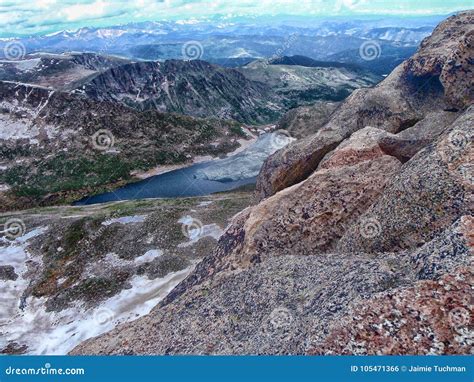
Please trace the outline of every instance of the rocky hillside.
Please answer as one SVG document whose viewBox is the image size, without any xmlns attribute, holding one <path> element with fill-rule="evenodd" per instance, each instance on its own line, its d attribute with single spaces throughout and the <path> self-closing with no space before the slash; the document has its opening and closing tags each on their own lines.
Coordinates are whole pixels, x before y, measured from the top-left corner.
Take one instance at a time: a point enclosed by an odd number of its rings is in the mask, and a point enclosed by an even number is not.
<svg viewBox="0 0 474 382">
<path fill-rule="evenodd" d="M 80 345 L 71 354 L 275 354 L 468 354 L 472 346 L 472 253 L 474 244 L 472 140 L 474 132 L 474 109 L 472 105 L 474 12 L 463 12 L 442 22 L 422 44 L 415 55 L 395 69 L 393 73 L 375 88 L 357 90 L 335 110 L 325 125 L 309 138 L 293 143 L 269 157 L 259 176 L 258 191 L 261 201 L 238 214 L 220 239 L 216 249 L 148 315 Z"/>
<path fill-rule="evenodd" d="M 295 107 L 313 104 L 318 101 L 341 101 L 351 94 L 355 89 L 370 87 L 379 82 L 383 78 L 368 71 L 353 65 L 330 62 L 317 61 L 303 56 L 284 56 L 270 60 L 257 60 L 238 69 L 242 73 L 249 79 L 265 84 L 271 88 L 272 92 L 276 94 L 284 106 L 284 110 Z"/>
<path fill-rule="evenodd" d="M 132 173 L 136 171 L 145 171 L 160 165 L 188 163 L 197 155 L 217 156 L 234 150 L 240 146 L 238 140 L 246 137 L 237 123 L 213 119 L 199 119 L 151 110 L 141 112 L 116 103 L 95 101 L 81 95 L 37 86 L 0 82 L 0 190 L 1 210 L 6 211 L 13 209 L 67 202 L 133 180 Z"/>
<path fill-rule="evenodd" d="M 214 116 L 225 119 L 231 119 L 250 124 L 272 123 L 290 108 L 311 103 L 317 100 L 340 100 L 345 98 L 356 88 L 372 86 L 381 79 L 361 69 L 350 69 L 346 66 L 329 63 L 316 67 L 293 66 L 269 64 L 258 60 L 237 70 L 220 67 L 204 61 L 196 60 L 190 61 L 171 60 L 163 62 L 140 62 L 114 67 L 89 79 L 85 84 L 78 87 L 78 92 L 83 92 L 93 99 L 119 102 L 139 110 L 154 110 L 180 113 L 198 117 Z"/>
<path fill-rule="evenodd" d="M 100 55 L 92 53 L 72 53 L 56 54 L 39 53 L 35 54 L 30 54 L 20 60 L 0 60 L 0 80 L 26 83 L 50 88 L 58 90 L 72 90 L 83 80 L 109 68 L 118 66 L 129 62 L 128 60 Z"/>
<path fill-rule="evenodd" d="M 85 339 L 110 330 L 119 323 L 132 320 L 149 312 L 174 286 L 185 278 L 201 258 L 211 251 L 230 218 L 249 204 L 252 197 L 251 193 L 236 192 L 198 198 L 140 200 L 79 207 L 68 206 L 39 208 L 13 213 L 0 214 L 0 225 L 20 227 L 17 237 L 10 237 L 8 233 L 0 232 L 0 292 L 2 296 L 2 308 L 0 312 L 0 353 L 64 354 Z"/>
<path fill-rule="evenodd" d="M 90 80 L 81 89 L 92 99 L 120 102 L 140 110 L 152 110 L 175 112 L 200 117 L 213 116 L 224 119 L 232 119 L 249 123 L 261 123 L 275 118 L 280 112 L 280 107 L 272 104 L 272 95 L 269 88 L 262 84 L 249 80 L 236 70 L 223 68 L 206 62 L 197 60 L 192 61 L 170 60 L 163 63 L 157 62 L 143 62 L 133 63 L 110 69 Z"/>
</svg>

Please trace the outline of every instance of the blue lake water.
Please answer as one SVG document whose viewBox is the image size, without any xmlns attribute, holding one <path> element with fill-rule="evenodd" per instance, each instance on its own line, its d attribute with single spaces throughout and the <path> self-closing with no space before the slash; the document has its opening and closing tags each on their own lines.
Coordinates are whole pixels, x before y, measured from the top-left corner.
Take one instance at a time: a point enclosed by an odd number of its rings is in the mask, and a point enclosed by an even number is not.
<svg viewBox="0 0 474 382">
<path fill-rule="evenodd" d="M 259 136 L 257 140 L 242 151 L 224 159 L 213 160 L 206 162 L 195 164 L 185 168 L 172 171 L 124 186 L 114 191 L 96 195 L 84 198 L 73 204 L 78 205 L 96 204 L 115 201 L 152 198 L 166 198 L 200 196 L 207 195 L 212 193 L 232 190 L 241 186 L 255 183 L 258 173 L 266 158 L 278 149 L 283 147 L 291 141 L 286 135 L 280 135 L 276 133 L 270 133 Z"/>
<path fill-rule="evenodd" d="M 208 195 L 212 193 L 231 190 L 244 185 L 255 183 L 256 177 L 231 181 L 217 181 L 197 178 L 195 175 L 196 171 L 209 165 L 208 163 L 199 163 L 189 167 L 172 171 L 159 175 L 153 176 L 144 180 L 129 184 L 113 191 L 84 198 L 79 201 L 74 203 L 74 205 L 85 205 L 125 200 L 152 198 L 161 198 L 184 197 Z"/>
</svg>

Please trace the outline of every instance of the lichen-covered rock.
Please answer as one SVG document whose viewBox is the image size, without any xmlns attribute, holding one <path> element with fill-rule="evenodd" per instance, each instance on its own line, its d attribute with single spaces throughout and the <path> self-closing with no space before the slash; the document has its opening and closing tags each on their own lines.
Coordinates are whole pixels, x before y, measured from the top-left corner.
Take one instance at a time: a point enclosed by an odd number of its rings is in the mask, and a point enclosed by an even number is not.
<svg viewBox="0 0 474 382">
<path fill-rule="evenodd" d="M 472 160 L 473 156 L 472 139 L 474 132 L 474 107 L 471 108 L 458 118 L 448 130 L 440 137 L 438 141 L 419 152 L 405 164 L 400 173 L 391 179 L 381 196 L 367 211 L 344 235 L 338 244 L 338 251 L 346 252 L 359 251 L 370 253 L 394 251 L 417 247 L 430 240 L 441 232 L 462 216 L 472 214 L 473 205 L 472 200 Z M 361 229 L 370 221 L 374 231 L 372 235 L 360 235 Z"/>
<path fill-rule="evenodd" d="M 188 287 L 185 291 L 170 303 L 155 308 L 150 315 L 136 321 L 131 325 L 119 327 L 99 339 L 88 340 L 74 350 L 71 354 L 303 354 L 312 343 L 324 338 L 328 325 L 344 311 L 349 302 L 362 296 L 368 297 L 391 286 L 407 284 L 407 270 L 392 257 L 387 258 L 367 256 L 348 257 L 329 255 L 297 256 L 291 255 L 269 258 L 254 266 L 238 272 L 233 271 L 223 272 L 207 279 L 200 284 Z"/>
<path fill-rule="evenodd" d="M 413 251 L 409 251 L 405 254 L 412 265 L 418 279 L 435 279 L 440 277 L 446 273 L 452 273 L 455 268 L 460 264 L 470 264 L 474 251 L 474 217 L 470 216 L 463 216 L 440 235 L 420 248 Z"/>
<path fill-rule="evenodd" d="M 320 130 L 314 135 L 303 140 L 295 142 L 271 155 L 264 163 L 257 178 L 256 189 L 257 196 L 261 199 L 270 196 L 283 189 L 307 178 L 312 173 L 324 156 L 336 147 L 345 138 L 333 130 Z"/>
<path fill-rule="evenodd" d="M 378 353 L 394 354 L 399 353 L 416 354 L 434 349 L 436 353 L 468 353 L 466 327 L 449 326 L 448 317 L 456 323 L 465 316 L 460 308 L 473 309 L 469 298 L 472 285 L 472 272 L 468 268 L 472 262 L 472 223 L 465 217 L 441 236 L 418 251 L 408 252 L 403 255 L 385 254 L 376 256 L 357 253 L 345 255 L 334 253 L 303 256 L 287 255 L 266 258 L 251 267 L 239 270 L 231 269 L 215 271 L 220 259 L 216 256 L 205 258 L 206 266 L 201 265 L 147 316 L 117 328 L 101 337 L 86 341 L 73 350 L 72 354 L 231 354 Z M 421 252 L 428 256 L 426 264 L 436 260 L 437 272 L 422 273 L 419 266 L 426 259 Z M 238 231 L 233 231 L 232 240 L 240 241 Z M 367 343 L 359 344 L 359 331 Z M 438 253 L 433 255 L 428 253 L 437 247 Z M 440 342 L 445 341 L 445 348 L 438 347 Z M 386 333 L 393 334 L 393 338 L 386 338 Z M 347 344 L 361 345 L 346 348 Z M 430 337 L 433 332 L 437 337 Z"/>
<path fill-rule="evenodd" d="M 380 146 L 380 142 L 387 136 L 395 136 L 382 130 L 368 126 L 352 134 L 350 138 L 343 141 L 336 149 L 331 152 L 323 159 L 318 167 L 318 170 L 324 169 L 328 169 L 346 166 L 352 166 L 365 161 L 371 160 L 386 155 Z"/>
<path fill-rule="evenodd" d="M 287 253 L 289 247 L 293 253 L 308 254 L 331 251 L 345 231 L 380 195 L 387 181 L 399 171 L 401 164 L 396 158 L 386 155 L 378 145 L 378 140 L 387 133 L 382 130 L 368 127 L 356 133 L 331 153 L 322 163 L 320 169 L 303 182 L 280 192 L 247 211 L 245 220 L 241 220 L 241 229 L 242 240 L 233 248 L 226 245 L 226 258 L 229 265 L 244 266 L 259 261 L 266 256 L 279 256 Z"/>
<path fill-rule="evenodd" d="M 413 126 L 396 134 L 388 134 L 380 138 L 379 145 L 384 152 L 395 157 L 404 163 L 413 157 L 419 151 L 437 139 L 452 123 L 459 115 L 459 113 L 444 110 L 432 112 L 427 114 L 424 119 L 420 121 Z"/>
<path fill-rule="evenodd" d="M 446 96 L 450 103 L 455 107 L 462 108 L 474 102 L 474 86 L 466 86 L 466 80 L 468 84 L 474 83 L 474 72 L 473 68 L 474 60 L 474 18 L 471 17 L 471 29 L 457 47 L 447 61 L 440 76 L 441 81 L 445 89 Z"/>
<path fill-rule="evenodd" d="M 451 274 L 445 274 L 438 280 L 421 281 L 408 288 L 399 288 L 378 294 L 370 299 L 360 301 L 352 307 L 343 319 L 333 324 L 331 332 L 322 344 L 317 344 L 309 354 L 418 354 L 471 354 L 474 337 L 473 325 L 474 319 L 474 311 L 472 301 L 472 289 L 474 285 L 472 268 L 459 267 Z"/>
<path fill-rule="evenodd" d="M 433 31 L 432 35 L 428 37 L 421 43 L 419 51 L 406 62 L 407 73 L 419 78 L 438 76 L 444 88 L 447 101 L 454 106 L 462 108 L 467 106 L 474 101 L 473 87 L 465 84 L 472 84 L 474 80 L 474 73 L 472 68 L 474 57 L 473 39 L 474 35 L 474 15 L 472 11 L 467 11 L 450 17 L 443 22 Z"/>
</svg>

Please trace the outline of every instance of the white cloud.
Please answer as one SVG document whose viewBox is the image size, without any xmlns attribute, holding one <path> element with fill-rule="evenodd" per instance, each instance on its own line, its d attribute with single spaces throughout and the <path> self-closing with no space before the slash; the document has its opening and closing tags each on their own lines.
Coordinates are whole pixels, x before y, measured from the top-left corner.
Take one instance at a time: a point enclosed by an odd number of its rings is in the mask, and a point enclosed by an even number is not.
<svg viewBox="0 0 474 382">
<path fill-rule="evenodd" d="M 89 19 L 93 18 L 97 18 L 106 14 L 107 9 L 111 5 L 101 0 L 98 0 L 91 4 L 78 4 L 66 7 L 60 11 L 60 15 L 64 15 L 67 21 L 75 21 Z"/>
</svg>

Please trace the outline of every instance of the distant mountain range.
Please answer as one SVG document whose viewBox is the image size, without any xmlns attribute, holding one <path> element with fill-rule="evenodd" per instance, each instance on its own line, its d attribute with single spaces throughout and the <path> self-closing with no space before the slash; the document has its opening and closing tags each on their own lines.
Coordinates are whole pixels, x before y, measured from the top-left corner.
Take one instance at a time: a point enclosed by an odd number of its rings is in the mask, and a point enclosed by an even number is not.
<svg viewBox="0 0 474 382">
<path fill-rule="evenodd" d="M 104 54 L 116 55 L 135 60 L 161 60 L 190 58 L 183 51 L 184 44 L 192 42 L 195 48 L 193 59 L 198 58 L 224 66 L 232 67 L 245 64 L 253 59 L 279 56 L 303 55 L 320 61 L 332 61 L 357 62 L 380 74 L 388 74 L 399 62 L 399 57 L 408 58 L 424 37 L 429 35 L 442 16 L 416 18 L 373 17 L 356 20 L 337 18 L 319 20 L 305 17 L 240 19 L 232 20 L 209 20 L 191 23 L 166 21 L 162 22 L 145 22 L 101 28 L 84 28 L 74 31 L 62 31 L 43 36 L 22 37 L 19 41 L 24 45 L 26 53 L 43 52 L 58 53 L 76 51 L 82 52 L 87 51 Z M 374 41 L 381 46 L 383 61 L 362 61 L 357 53 L 359 48 L 367 40 Z M 0 42 L 0 48 L 7 43 L 8 38 Z"/>
</svg>

